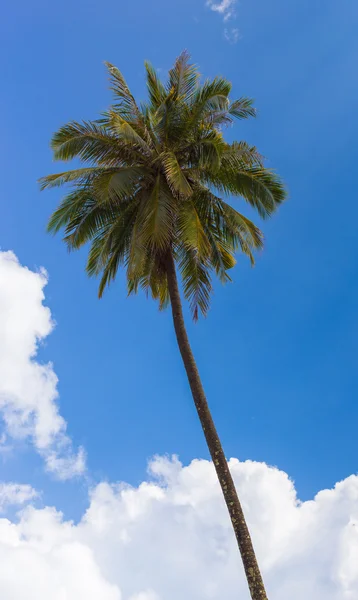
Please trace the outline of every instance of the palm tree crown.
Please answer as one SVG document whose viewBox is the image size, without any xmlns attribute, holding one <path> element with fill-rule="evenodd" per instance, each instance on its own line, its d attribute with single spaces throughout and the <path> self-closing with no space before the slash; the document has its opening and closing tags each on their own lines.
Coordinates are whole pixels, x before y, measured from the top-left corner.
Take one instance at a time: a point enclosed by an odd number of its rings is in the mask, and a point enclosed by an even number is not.
<svg viewBox="0 0 358 600">
<path fill-rule="evenodd" d="M 213 272 L 224 282 L 230 279 L 228 272 L 235 264 L 235 253 L 240 250 L 254 262 L 253 251 L 262 247 L 263 234 L 251 221 L 228 204 L 222 197 L 238 196 L 244 199 L 264 218 L 270 215 L 285 198 L 285 190 L 278 176 L 266 168 L 258 151 L 244 142 L 225 143 L 222 130 L 236 118 L 243 119 L 255 116 L 252 100 L 245 97 L 230 102 L 231 83 L 220 77 L 201 82 L 197 67 L 190 63 L 188 54 L 183 52 L 170 70 L 167 84 L 162 84 L 151 64 L 145 63 L 149 101 L 138 106 L 119 70 L 107 62 L 115 103 L 98 120 L 83 122 L 72 122 L 62 127 L 54 135 L 51 143 L 55 159 L 67 161 L 77 157 L 85 164 L 83 168 L 47 176 L 40 180 L 42 189 L 72 183 L 72 188 L 52 215 L 47 228 L 54 233 L 64 228 L 66 244 L 72 251 L 91 241 L 87 264 L 88 275 L 101 275 L 99 296 L 114 278 L 120 266 L 126 267 L 129 294 L 142 287 L 159 301 L 160 307 L 165 307 L 169 300 L 165 260 L 169 251 L 173 256 L 182 278 L 185 298 L 189 301 L 194 320 L 208 311 Z"/>
</svg>

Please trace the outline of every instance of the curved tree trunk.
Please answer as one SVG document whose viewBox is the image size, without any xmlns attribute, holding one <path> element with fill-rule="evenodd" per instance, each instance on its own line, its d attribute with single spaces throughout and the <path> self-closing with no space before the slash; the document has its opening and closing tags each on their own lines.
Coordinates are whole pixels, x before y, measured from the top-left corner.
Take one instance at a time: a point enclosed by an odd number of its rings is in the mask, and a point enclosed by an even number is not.
<svg viewBox="0 0 358 600">
<path fill-rule="evenodd" d="M 172 311 L 174 326 L 178 344 L 188 378 L 193 398 L 211 456 L 214 465 L 229 513 L 240 551 L 252 600 L 267 600 L 267 596 L 244 515 L 216 428 L 211 415 L 199 374 L 186 332 L 174 261 L 172 255 L 169 255 L 166 262 L 167 279 Z"/>
</svg>

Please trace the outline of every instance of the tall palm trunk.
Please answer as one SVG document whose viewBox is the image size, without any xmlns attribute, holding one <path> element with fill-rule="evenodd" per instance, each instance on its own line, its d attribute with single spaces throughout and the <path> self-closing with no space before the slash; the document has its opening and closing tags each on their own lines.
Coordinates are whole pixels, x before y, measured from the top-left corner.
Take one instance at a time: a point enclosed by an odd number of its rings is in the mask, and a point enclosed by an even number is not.
<svg viewBox="0 0 358 600">
<path fill-rule="evenodd" d="M 189 382 L 193 398 L 211 456 L 219 481 L 229 513 L 241 555 L 252 600 L 267 600 L 267 596 L 244 515 L 216 428 L 212 418 L 186 331 L 173 256 L 169 254 L 166 261 L 166 266 L 168 286 L 171 303 L 174 326 L 178 344 Z"/>
</svg>

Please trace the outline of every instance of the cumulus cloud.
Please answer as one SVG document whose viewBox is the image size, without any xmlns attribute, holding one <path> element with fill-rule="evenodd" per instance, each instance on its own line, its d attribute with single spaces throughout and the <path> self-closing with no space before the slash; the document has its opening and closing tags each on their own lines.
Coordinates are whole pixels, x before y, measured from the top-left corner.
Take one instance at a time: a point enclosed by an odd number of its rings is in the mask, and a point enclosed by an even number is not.
<svg viewBox="0 0 358 600">
<path fill-rule="evenodd" d="M 78 524 L 66 521 L 53 507 L 37 510 L 32 507 L 24 509 L 17 523 L 0 518 L 0 597 L 4 600 L 48 600 L 76 600 L 80 598 L 108 600 L 190 600 L 205 599 L 250 600 L 236 545 L 212 464 L 203 460 L 195 460 L 185 468 L 177 460 L 158 457 L 151 463 L 149 479 L 135 488 L 120 484 L 101 483 L 91 491 L 89 509 Z M 276 600 L 352 600 L 358 598 L 358 477 L 352 476 L 337 484 L 334 489 L 321 491 L 312 501 L 302 503 L 298 501 L 293 483 L 285 473 L 261 463 L 231 459 L 230 466 L 245 509 L 270 597 Z"/>
<path fill-rule="evenodd" d="M 214 0 L 207 0 L 207 6 L 213 11 L 218 13 L 223 16 L 224 21 L 227 21 L 235 15 L 235 10 L 236 0 L 221 0 L 219 3 Z"/>
<path fill-rule="evenodd" d="M 31 440 L 36 449 L 44 458 L 47 469 L 63 480 L 82 473 L 85 467 L 84 451 L 81 447 L 78 452 L 74 452 L 70 438 L 66 434 L 66 422 L 60 414 L 57 403 L 58 396 L 57 387 L 58 380 L 51 364 L 41 364 L 35 360 L 39 343 L 49 335 L 54 326 L 49 309 L 44 306 L 44 288 L 47 282 L 47 276 L 45 271 L 34 272 L 21 265 L 13 252 L 0 252 L 0 411 L 3 422 L 2 442 L 8 437 L 14 440 Z"/>
<path fill-rule="evenodd" d="M 8 483 L 0 483 L 0 512 L 4 512 L 9 506 L 17 506 L 22 505 L 39 496 L 35 489 L 30 486 L 26 484 Z"/>
</svg>

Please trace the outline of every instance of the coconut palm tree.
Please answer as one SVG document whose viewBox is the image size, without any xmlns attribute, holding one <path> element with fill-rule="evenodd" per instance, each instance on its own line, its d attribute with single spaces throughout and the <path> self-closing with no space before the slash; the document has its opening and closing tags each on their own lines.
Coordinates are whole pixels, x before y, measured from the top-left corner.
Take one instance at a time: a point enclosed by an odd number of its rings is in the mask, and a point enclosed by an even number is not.
<svg viewBox="0 0 358 600">
<path fill-rule="evenodd" d="M 120 71 L 107 62 L 115 101 L 111 108 L 95 121 L 71 122 L 60 128 L 54 135 L 51 143 L 55 160 L 68 161 L 77 157 L 84 163 L 83 168 L 50 175 L 40 179 L 42 189 L 70 183 L 72 187 L 50 218 L 47 230 L 54 233 L 64 229 L 64 241 L 71 251 L 90 242 L 86 272 L 91 276 L 100 275 L 99 296 L 116 276 L 120 266 L 126 270 L 129 294 L 135 293 L 141 288 L 157 300 L 161 309 L 170 305 L 178 344 L 197 411 L 229 513 L 240 551 L 252 599 L 263 600 L 267 597 L 243 512 L 220 440 L 210 412 L 185 327 L 177 273 L 180 274 L 183 296 L 189 303 L 194 321 L 209 310 L 213 273 L 224 283 L 230 280 L 229 272 L 235 264 L 235 254 L 242 251 L 254 264 L 254 251 L 263 247 L 263 235 L 256 225 L 226 201 L 228 197 L 244 199 L 263 218 L 269 217 L 286 196 L 281 180 L 274 172 L 264 167 L 263 159 L 255 148 L 242 141 L 229 144 L 224 140 L 223 129 L 235 120 L 256 116 L 252 100 L 245 97 L 230 102 L 231 83 L 221 77 L 201 82 L 197 67 L 191 63 L 185 51 L 179 56 L 169 74 L 167 83 L 163 85 L 151 64 L 145 63 L 149 101 L 138 105 Z"/>
</svg>

